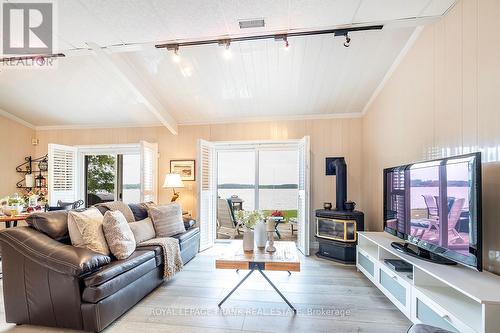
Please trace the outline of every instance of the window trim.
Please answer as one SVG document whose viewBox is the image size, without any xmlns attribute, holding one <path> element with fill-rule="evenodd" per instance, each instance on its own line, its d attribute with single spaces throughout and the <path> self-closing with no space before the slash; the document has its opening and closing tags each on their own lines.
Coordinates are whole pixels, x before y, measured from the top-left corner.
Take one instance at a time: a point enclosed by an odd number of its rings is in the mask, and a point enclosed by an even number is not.
<svg viewBox="0 0 500 333">
<path fill-rule="evenodd" d="M 114 144 L 112 145 L 106 144 L 100 145 L 85 145 L 75 146 L 77 149 L 77 193 L 79 197 L 83 199 L 86 206 L 86 175 L 85 156 L 88 155 L 116 155 L 115 156 L 127 154 L 140 154 L 141 147 L 140 144 Z M 118 189 L 115 189 L 115 200 L 118 195 Z"/>
</svg>

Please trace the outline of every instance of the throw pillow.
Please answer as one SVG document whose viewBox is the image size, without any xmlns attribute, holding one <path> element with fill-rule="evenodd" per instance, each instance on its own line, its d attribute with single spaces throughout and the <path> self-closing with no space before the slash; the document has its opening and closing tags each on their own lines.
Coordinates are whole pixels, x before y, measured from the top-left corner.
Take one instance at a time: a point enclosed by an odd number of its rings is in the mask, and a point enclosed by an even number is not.
<svg viewBox="0 0 500 333">
<path fill-rule="evenodd" d="M 135 221 L 140 221 L 145 219 L 148 217 L 148 213 L 146 204 L 140 203 L 138 204 L 128 204 L 129 208 L 131 209 L 134 216 Z"/>
<path fill-rule="evenodd" d="M 70 238 L 73 245 L 79 247 L 84 247 L 91 250 L 108 256 L 110 252 L 104 235 L 102 226 L 103 220 L 103 216 L 97 209 L 92 207 L 84 211 L 68 211 L 68 229 L 70 233 Z"/>
<path fill-rule="evenodd" d="M 34 213 L 27 217 L 26 220 L 27 224 L 39 231 L 46 234 L 50 237 L 58 241 L 62 240 L 67 239 L 68 235 L 68 211 L 53 211 L 51 212 L 40 212 Z"/>
<path fill-rule="evenodd" d="M 118 259 L 126 259 L 136 250 L 136 242 L 133 233 L 124 215 L 119 211 L 107 211 L 104 215 L 102 226 L 107 243 L 112 254 Z"/>
<path fill-rule="evenodd" d="M 136 244 L 155 238 L 155 230 L 153 226 L 152 220 L 148 217 L 144 219 L 136 222 L 133 222 L 129 223 L 129 226 L 132 231 L 133 234 L 136 242 Z"/>
<path fill-rule="evenodd" d="M 166 205 L 149 206 L 148 210 L 150 218 L 152 219 L 153 223 L 156 233 L 156 237 L 170 237 L 177 234 L 182 233 L 186 231 L 183 221 L 182 216 L 182 208 L 180 204 L 174 202 Z"/>
</svg>

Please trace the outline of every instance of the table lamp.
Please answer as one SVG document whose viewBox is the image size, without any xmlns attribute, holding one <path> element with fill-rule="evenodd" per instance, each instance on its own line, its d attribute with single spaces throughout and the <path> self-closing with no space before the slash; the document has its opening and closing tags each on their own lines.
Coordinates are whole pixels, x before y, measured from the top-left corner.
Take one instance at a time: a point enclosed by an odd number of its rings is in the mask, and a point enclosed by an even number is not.
<svg viewBox="0 0 500 333">
<path fill-rule="evenodd" d="M 175 173 L 170 173 L 165 176 L 165 180 L 163 186 L 163 188 L 172 188 L 173 190 L 173 195 L 171 199 L 171 203 L 177 200 L 179 196 L 179 192 L 175 192 L 175 188 L 182 188 L 185 186 L 184 185 L 179 174 Z"/>
</svg>

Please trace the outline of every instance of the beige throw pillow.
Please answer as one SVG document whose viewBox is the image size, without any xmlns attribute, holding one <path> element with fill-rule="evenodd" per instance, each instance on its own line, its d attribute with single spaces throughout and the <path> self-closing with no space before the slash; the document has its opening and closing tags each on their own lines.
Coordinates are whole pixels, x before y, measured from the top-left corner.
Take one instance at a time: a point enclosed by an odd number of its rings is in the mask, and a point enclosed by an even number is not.
<svg viewBox="0 0 500 333">
<path fill-rule="evenodd" d="M 123 213 L 119 211 L 108 211 L 104 214 L 103 223 L 103 229 L 106 241 L 112 254 L 118 259 L 126 259 L 136 250 L 136 242 L 133 233 Z"/>
<path fill-rule="evenodd" d="M 83 211 L 69 211 L 68 216 L 68 229 L 70 233 L 70 238 L 73 245 L 77 247 L 84 247 L 91 250 L 108 256 L 110 253 L 103 231 L 102 225 L 103 221 L 103 216 L 98 209 L 93 207 Z"/>
<path fill-rule="evenodd" d="M 156 232 L 156 237 L 170 237 L 177 234 L 182 233 L 186 231 L 184 225 L 182 215 L 182 208 L 180 204 L 174 202 L 166 205 L 149 206 L 148 211 L 149 215 L 153 222 L 154 227 Z"/>
<path fill-rule="evenodd" d="M 144 219 L 136 222 L 132 222 L 128 224 L 133 233 L 135 238 L 136 244 L 155 238 L 155 231 L 151 218 L 148 217 Z"/>
</svg>

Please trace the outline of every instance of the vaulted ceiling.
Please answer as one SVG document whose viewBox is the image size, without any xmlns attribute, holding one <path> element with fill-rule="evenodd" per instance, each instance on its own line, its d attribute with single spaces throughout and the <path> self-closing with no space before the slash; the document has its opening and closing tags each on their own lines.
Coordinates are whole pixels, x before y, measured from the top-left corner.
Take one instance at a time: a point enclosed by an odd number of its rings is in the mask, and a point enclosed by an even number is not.
<svg viewBox="0 0 500 333">
<path fill-rule="evenodd" d="M 56 67 L 43 69 L 0 68 L 0 109 L 35 126 L 113 126 L 171 124 L 174 131 L 177 124 L 210 123 L 259 119 L 352 116 L 359 115 L 409 41 L 416 28 L 440 17 L 454 4 L 454 0 L 220 0 L 214 1 L 114 0 L 57 1 L 57 51 L 67 55 L 56 60 Z M 157 43 L 309 30 L 365 25 L 384 24 L 382 31 L 351 32 L 352 43 L 349 49 L 343 46 L 344 38 L 325 35 L 289 38 L 290 46 L 286 51 L 282 42 L 267 40 L 232 43 L 230 60 L 222 56 L 223 47 L 212 45 L 184 47 L 179 50 L 180 62 L 171 61 L 172 52 L 154 47 Z M 238 19 L 265 18 L 264 28 L 239 29 Z"/>
</svg>

